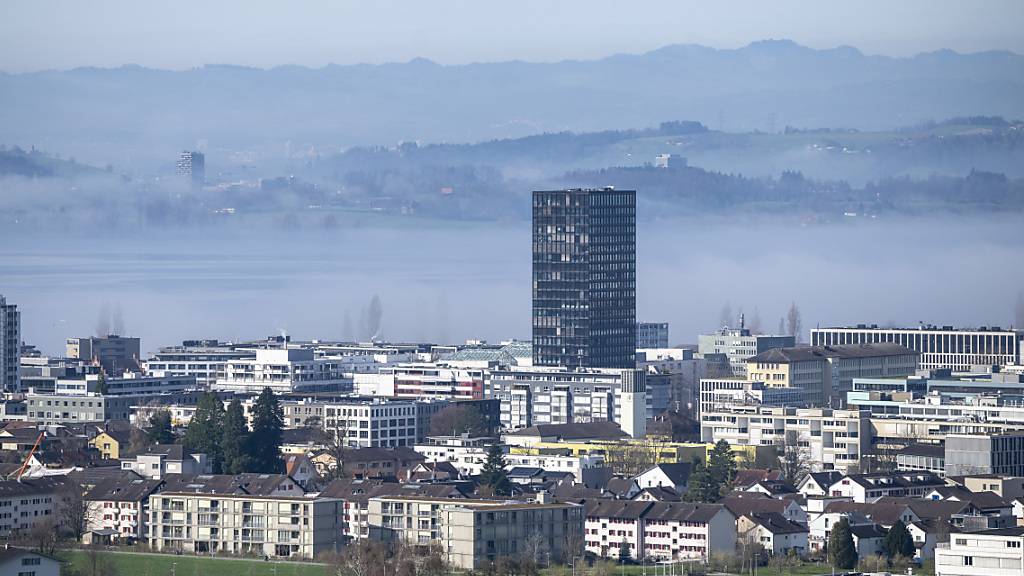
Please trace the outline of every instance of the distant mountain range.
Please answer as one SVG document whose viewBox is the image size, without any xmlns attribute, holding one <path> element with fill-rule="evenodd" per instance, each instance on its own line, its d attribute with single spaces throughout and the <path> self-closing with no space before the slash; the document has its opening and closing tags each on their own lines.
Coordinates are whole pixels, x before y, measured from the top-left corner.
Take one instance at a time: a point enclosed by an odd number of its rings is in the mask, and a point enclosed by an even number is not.
<svg viewBox="0 0 1024 576">
<path fill-rule="evenodd" d="M 781 131 L 785 126 L 885 129 L 956 116 L 997 115 L 1012 119 L 1024 117 L 1024 56 L 1006 52 L 963 54 L 945 50 L 906 58 L 868 56 L 849 46 L 819 51 L 783 40 L 758 42 L 732 51 L 678 44 L 640 55 L 618 55 L 598 60 L 549 63 L 507 62 L 444 66 L 420 59 L 398 64 L 259 69 L 217 65 L 185 71 L 167 71 L 128 66 L 112 69 L 89 68 L 0 75 L 0 138 L 7 144 L 36 145 L 94 163 L 149 167 L 172 164 L 176 152 L 203 142 L 211 151 L 245 150 L 268 157 L 306 149 L 333 151 L 355 145 L 391 144 L 404 140 L 468 142 L 566 130 L 583 131 L 655 125 L 666 119 L 687 118 L 724 131 Z"/>
</svg>

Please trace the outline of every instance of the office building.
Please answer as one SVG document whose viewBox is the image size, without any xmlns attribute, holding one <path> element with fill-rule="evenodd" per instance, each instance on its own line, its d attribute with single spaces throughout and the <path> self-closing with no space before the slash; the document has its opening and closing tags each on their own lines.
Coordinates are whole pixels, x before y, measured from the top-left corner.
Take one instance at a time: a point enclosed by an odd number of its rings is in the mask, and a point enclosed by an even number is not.
<svg viewBox="0 0 1024 576">
<path fill-rule="evenodd" d="M 370 539 L 387 542 L 398 541 L 417 547 L 436 545 L 447 554 L 447 561 L 456 569 L 473 570 L 501 556 L 516 557 L 525 553 L 534 542 L 556 562 L 566 562 L 583 554 L 584 509 L 581 505 L 570 503 L 551 503 L 542 498 L 535 502 L 436 498 L 408 496 L 381 496 L 369 498 L 367 519 Z"/>
<path fill-rule="evenodd" d="M 185 392 L 141 394 L 107 395 L 92 393 L 83 394 L 79 391 L 69 394 L 40 393 L 30 392 L 25 394 L 27 409 L 27 420 L 46 425 L 103 422 L 111 420 L 129 421 L 133 414 L 139 406 L 146 405 L 150 408 L 161 405 L 185 404 L 195 406 L 200 395 L 199 391 L 191 390 Z"/>
<path fill-rule="evenodd" d="M 102 394 L 107 396 L 144 395 L 153 395 L 171 393 L 180 393 L 197 389 L 197 384 L 194 376 L 175 376 L 151 375 L 145 376 L 137 373 L 130 372 L 124 373 L 124 377 L 106 377 L 101 380 L 99 375 L 88 375 L 80 379 L 56 379 L 54 390 L 54 395 L 78 395 L 82 396 Z"/>
<path fill-rule="evenodd" d="M 356 390 L 362 395 L 417 399 L 478 400 L 484 398 L 484 390 L 487 368 L 460 368 L 443 361 L 435 363 L 405 363 L 392 366 L 382 366 L 377 373 L 359 374 L 354 376 Z"/>
<path fill-rule="evenodd" d="M 418 434 L 417 417 L 419 402 L 411 401 L 354 398 L 325 403 L 323 424 L 325 431 L 336 435 L 343 445 L 354 447 L 385 447 L 414 446 L 419 438 Z"/>
<path fill-rule="evenodd" d="M 886 342 L 898 344 L 920 353 L 920 368 L 925 369 L 947 368 L 957 371 L 967 371 L 978 365 L 1005 365 L 1022 363 L 1022 342 L 1024 330 L 1007 330 L 997 327 L 983 327 L 976 329 L 955 329 L 951 326 L 940 327 L 923 325 L 917 328 L 880 328 L 876 325 L 859 325 L 852 327 L 815 328 L 811 330 L 811 345 L 828 346 Z"/>
<path fill-rule="evenodd" d="M 20 390 L 19 374 L 21 341 L 20 332 L 20 314 L 15 305 L 7 303 L 4 297 L 0 294 L 0 389 L 9 392 L 16 392 Z"/>
<path fill-rule="evenodd" d="M 176 173 L 178 176 L 187 177 L 194 186 L 202 186 L 205 181 L 205 154 L 195 151 L 182 151 L 178 159 L 176 167 Z"/>
<path fill-rule="evenodd" d="M 98 364 L 108 376 L 119 376 L 126 371 L 139 371 L 140 347 L 140 339 L 115 335 L 100 336 L 79 338 L 69 338 L 66 342 L 66 356 L 73 359 L 77 359 Z"/>
<path fill-rule="evenodd" d="M 636 343 L 635 212 L 636 192 L 605 188 L 538 191 L 533 192 L 533 364 L 537 366 L 560 366 L 570 368 L 634 368 Z"/>
<path fill-rule="evenodd" d="M 698 336 L 698 352 L 703 355 L 712 354 L 726 354 L 733 376 L 746 376 L 747 360 L 752 357 L 772 349 L 792 347 L 796 346 L 795 336 L 777 335 L 751 334 L 750 330 L 742 326 L 738 329 L 732 329 L 725 327 L 712 334 Z"/>
<path fill-rule="evenodd" d="M 945 470 L 947 476 L 961 476 L 985 474 L 1018 477 L 1024 476 L 1024 431 L 1014 433 L 972 435 L 950 434 L 945 438 Z"/>
<path fill-rule="evenodd" d="M 870 344 L 826 346 L 805 346 L 772 349 L 747 359 L 747 379 L 751 381 L 762 381 L 768 386 L 777 387 L 800 388 L 806 393 L 807 403 L 813 406 L 838 405 L 844 401 L 846 392 L 852 390 L 853 378 L 871 378 L 903 376 L 914 374 L 917 369 L 918 354 L 902 345 L 888 343 Z"/>
<path fill-rule="evenodd" d="M 666 349 L 669 345 L 669 323 L 637 322 L 636 328 L 637 332 L 637 339 L 636 348 L 641 349 Z"/>
<path fill-rule="evenodd" d="M 699 414 L 720 411 L 727 411 L 737 408 L 763 406 L 769 407 L 776 406 L 802 407 L 806 402 L 805 394 L 799 388 L 785 388 L 768 386 L 764 382 L 756 381 L 750 381 L 739 378 L 711 379 L 700 380 L 700 393 Z"/>
<path fill-rule="evenodd" d="M 651 349 L 637 349 L 637 368 L 648 372 L 649 383 L 653 375 L 658 375 L 667 379 L 668 405 L 669 409 L 680 412 L 695 411 L 699 393 L 699 381 L 708 376 L 708 364 L 706 359 L 695 355 L 691 349 L 683 348 L 663 348 Z M 652 412 L 648 416 L 653 417 L 661 414 L 652 400 Z"/>
</svg>

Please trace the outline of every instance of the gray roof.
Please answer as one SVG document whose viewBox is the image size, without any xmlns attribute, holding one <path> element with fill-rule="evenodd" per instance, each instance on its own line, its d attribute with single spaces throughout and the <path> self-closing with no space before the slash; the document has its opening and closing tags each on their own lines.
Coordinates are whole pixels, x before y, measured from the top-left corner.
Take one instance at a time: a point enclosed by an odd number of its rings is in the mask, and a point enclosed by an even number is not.
<svg viewBox="0 0 1024 576">
<path fill-rule="evenodd" d="M 0 481 L 0 497 L 5 497 L 54 493 L 67 489 L 67 480 L 62 477 L 41 477 L 43 478 L 22 479 L 21 481 L 13 480 L 6 480 Z"/>
<path fill-rule="evenodd" d="M 658 464 L 648 470 L 648 472 L 656 468 L 660 469 L 675 485 L 682 485 L 686 484 L 691 473 L 692 465 L 686 461 L 681 463 L 668 463 Z"/>
<path fill-rule="evenodd" d="M 245 473 L 236 475 L 202 475 L 186 476 L 173 474 L 165 476 L 166 484 L 162 492 L 175 493 L 223 494 L 246 494 L 262 496 L 272 495 L 282 483 L 290 482 L 297 487 L 296 483 L 287 476 L 282 474 L 267 474 Z M 296 495 L 300 495 L 304 492 L 299 486 L 296 491 Z"/>
<path fill-rule="evenodd" d="M 786 518 L 781 514 L 774 512 L 752 512 L 744 516 L 774 534 L 803 533 L 808 533 L 808 528 L 806 525 L 792 521 Z"/>
<path fill-rule="evenodd" d="M 84 499 L 88 501 L 111 501 L 138 502 L 147 498 L 163 484 L 163 480 L 145 479 L 133 479 L 127 480 L 109 479 L 99 483 L 85 494 Z"/>
<path fill-rule="evenodd" d="M 853 535 L 859 539 L 864 538 L 883 538 L 887 535 L 887 530 L 877 524 L 870 524 L 850 525 L 850 530 Z"/>
<path fill-rule="evenodd" d="M 526 428 L 510 433 L 511 436 L 542 437 L 554 437 L 560 440 L 587 439 L 617 439 L 629 436 L 622 431 L 618 424 L 608 421 L 596 421 L 594 422 L 558 424 L 542 424 Z"/>
<path fill-rule="evenodd" d="M 863 344 L 824 346 L 802 346 L 771 349 L 747 359 L 747 363 L 786 363 L 835 358 L 839 359 L 848 358 L 866 358 L 884 356 L 911 355 L 918 355 L 916 351 L 894 343 L 867 343 Z"/>
</svg>

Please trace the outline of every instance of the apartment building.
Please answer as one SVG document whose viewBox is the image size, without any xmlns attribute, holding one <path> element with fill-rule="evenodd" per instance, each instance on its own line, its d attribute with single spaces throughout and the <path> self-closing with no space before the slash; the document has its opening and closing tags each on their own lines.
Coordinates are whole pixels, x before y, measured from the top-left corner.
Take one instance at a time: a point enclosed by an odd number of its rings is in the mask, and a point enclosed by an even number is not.
<svg viewBox="0 0 1024 576">
<path fill-rule="evenodd" d="M 414 401 L 351 398 L 324 403 L 323 428 L 329 433 L 334 434 L 349 447 L 386 447 L 409 446 L 415 445 L 419 437 L 417 423 L 418 403 Z"/>
<path fill-rule="evenodd" d="M 847 403 L 850 409 L 869 410 L 876 441 L 904 442 L 909 438 L 922 442 L 943 443 L 948 435 L 993 435 L 1010 433 L 1024 429 L 1024 405 L 1006 402 L 999 396 L 980 395 L 959 399 L 937 394 L 914 398 L 905 395 L 855 391 L 847 393 Z"/>
<path fill-rule="evenodd" d="M 485 395 L 485 384 L 488 370 L 484 368 L 468 368 L 458 367 L 442 362 L 437 363 L 410 363 L 381 367 L 377 373 L 356 375 L 356 386 L 358 393 L 366 395 L 416 399 L 425 399 L 430 398 L 456 400 L 466 400 L 483 399 Z"/>
<path fill-rule="evenodd" d="M 1018 576 L 1024 573 L 1024 527 L 1016 527 L 951 534 L 949 542 L 935 544 L 935 576 Z"/>
<path fill-rule="evenodd" d="M 413 448 L 424 457 L 426 462 L 449 462 L 463 475 L 477 475 L 481 473 L 490 447 L 496 440 L 491 437 L 472 437 L 467 434 L 455 436 L 437 436 L 427 437 L 424 442 L 418 444 Z"/>
<path fill-rule="evenodd" d="M 515 367 L 492 371 L 488 396 L 501 400 L 501 423 L 504 428 L 513 430 L 543 424 L 561 424 L 600 421 L 612 421 L 618 423 L 630 435 L 641 437 L 646 433 L 647 403 L 647 374 L 644 370 L 628 369 L 594 368 L 570 370 L 554 367 Z"/>
<path fill-rule="evenodd" d="M 55 527 L 60 524 L 55 511 L 64 494 L 68 492 L 68 487 L 63 478 L 44 477 L 38 478 L 15 480 L 0 480 L 0 537 L 8 537 L 15 533 L 30 531 L 37 523 L 48 523 Z"/>
<path fill-rule="evenodd" d="M 747 359 L 747 380 L 760 381 L 771 387 L 799 388 L 805 391 L 808 404 L 821 407 L 828 402 L 842 402 L 846 392 L 852 390 L 853 378 L 874 378 L 913 375 L 917 367 L 917 353 L 901 345 L 888 343 L 835 346 L 804 346 L 789 348 L 772 349 Z"/>
<path fill-rule="evenodd" d="M 121 459 L 121 470 L 134 472 L 143 478 L 154 479 L 161 479 L 171 475 L 189 475 L 210 474 L 212 465 L 206 454 L 189 452 L 180 444 L 151 446 L 146 452 L 136 454 L 133 458 Z"/>
<path fill-rule="evenodd" d="M 774 387 L 760 381 L 752 381 L 734 377 L 724 379 L 710 378 L 700 379 L 700 393 L 699 414 L 720 411 L 727 411 L 735 407 L 770 406 L 781 406 L 798 407 L 806 405 L 807 397 L 800 388 Z"/>
<path fill-rule="evenodd" d="M 344 362 L 331 358 L 317 358 L 313 348 L 287 345 L 285 347 L 261 348 L 255 350 L 255 358 L 239 358 L 228 360 L 224 369 L 224 377 L 218 378 L 212 386 L 214 390 L 257 393 L 268 387 L 279 395 L 294 392 L 351 392 L 353 382 L 351 370 Z"/>
<path fill-rule="evenodd" d="M 254 554 L 259 556 L 312 558 L 323 552 L 336 551 L 340 546 L 342 514 L 340 500 L 305 494 L 300 486 L 288 476 L 269 474 L 241 474 L 236 476 L 218 475 L 203 475 L 170 479 L 162 491 L 149 497 L 149 520 L 148 541 L 151 548 L 158 551 L 181 551 L 191 553 L 215 553 Z"/>
<path fill-rule="evenodd" d="M 861 503 L 872 502 L 883 497 L 901 497 L 920 498 L 934 489 L 946 486 L 944 479 L 932 473 L 919 471 L 915 472 L 877 473 L 871 474 L 849 474 L 832 484 L 828 490 L 829 496 L 851 498 L 854 502 Z"/>
<path fill-rule="evenodd" d="M 586 551 L 600 557 L 618 558 L 623 547 L 628 547 L 631 558 L 647 558 L 661 560 L 707 559 L 712 552 L 734 552 L 737 537 L 736 518 L 723 506 L 715 504 L 701 504 L 670 502 L 654 502 L 597 499 L 586 502 L 585 541 Z"/>
<path fill-rule="evenodd" d="M 876 325 L 861 325 L 852 327 L 815 328 L 811 330 L 811 344 L 817 346 L 855 345 L 869 343 L 893 343 L 920 353 L 920 367 L 924 369 L 947 368 L 958 371 L 966 371 L 977 365 L 1003 365 L 1024 363 L 1021 354 L 1024 330 L 1005 330 L 999 327 L 983 327 L 976 329 L 956 329 L 951 326 L 922 325 L 916 328 L 880 328 Z"/>
<path fill-rule="evenodd" d="M 525 553 L 534 543 L 555 561 L 567 561 L 582 554 L 584 511 L 582 506 L 571 503 L 538 502 L 419 498 L 414 496 L 383 496 L 370 498 L 368 504 L 369 538 L 380 541 L 401 541 L 414 546 L 426 547 L 436 545 L 446 552 L 448 560 L 455 568 L 469 570 L 478 568 L 486 561 L 491 561 L 500 556 L 515 556 Z"/>
<path fill-rule="evenodd" d="M 255 351 L 250 349 L 238 349 L 226 346 L 219 346 L 216 341 L 204 341 L 202 342 L 185 342 L 180 346 L 163 347 L 142 363 L 143 370 L 147 373 L 161 373 L 174 376 L 194 376 L 199 387 L 208 388 L 218 380 L 226 378 L 227 363 L 232 360 L 255 359 Z"/>
<path fill-rule="evenodd" d="M 796 445 L 815 472 L 831 470 L 845 471 L 859 466 L 861 457 L 871 448 L 872 434 L 869 411 L 754 406 L 746 407 L 737 406 L 727 410 L 701 413 L 701 440 L 710 443 L 724 440 L 734 445 L 774 446 L 781 450 L 788 445 Z"/>
<path fill-rule="evenodd" d="M 147 524 L 149 517 L 149 497 L 163 485 L 163 480 L 114 478 L 99 482 L 83 496 L 87 508 L 86 519 L 86 527 L 88 531 L 109 530 L 116 533 L 116 540 L 129 543 L 139 540 L 145 541 L 148 535 Z"/>
</svg>

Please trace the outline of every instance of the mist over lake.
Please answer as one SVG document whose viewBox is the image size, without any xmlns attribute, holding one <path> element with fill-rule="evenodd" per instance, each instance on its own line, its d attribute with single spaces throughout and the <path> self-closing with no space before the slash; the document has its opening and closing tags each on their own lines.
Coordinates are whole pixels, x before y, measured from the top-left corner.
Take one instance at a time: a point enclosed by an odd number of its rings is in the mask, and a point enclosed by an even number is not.
<svg viewBox="0 0 1024 576">
<path fill-rule="evenodd" d="M 297 339 L 360 339 L 360 314 L 375 293 L 383 302 L 383 338 L 457 343 L 467 338 L 501 339 L 530 337 L 530 237 L 527 223 L 448 222 L 410 218 L 368 222 L 362 227 L 288 230 L 252 222 L 215 228 L 104 232 L 92 234 L 27 233 L 13 242 L 0 230 L 0 289 L 22 309 L 23 339 L 50 354 L 62 354 L 64 338 L 94 334 L 102 311 L 120 310 L 127 334 L 142 337 L 143 354 L 191 338 L 254 339 L 285 332 Z M 693 343 L 698 333 L 716 329 L 724 304 L 770 333 L 794 300 L 802 310 L 804 331 L 815 325 L 855 323 L 1010 325 L 1015 297 L 1024 286 L 1024 217 L 952 216 L 882 220 L 849 219 L 831 223 L 805 224 L 795 220 L 642 219 L 638 226 L 638 320 L 671 322 L 671 343 Z"/>
</svg>

